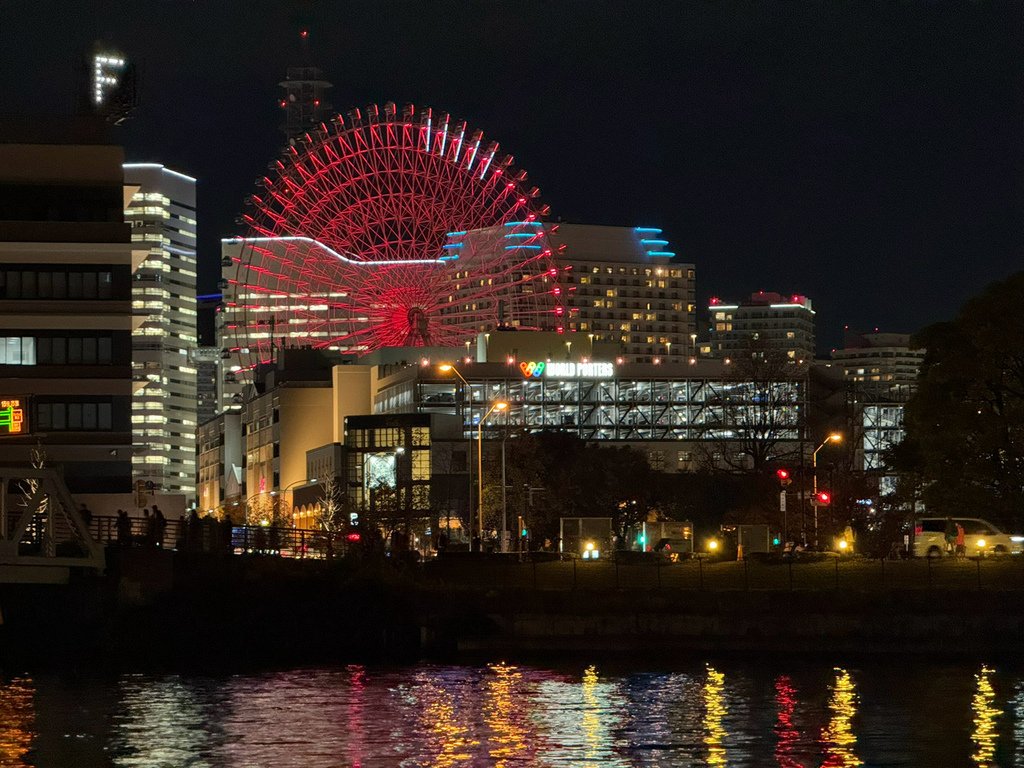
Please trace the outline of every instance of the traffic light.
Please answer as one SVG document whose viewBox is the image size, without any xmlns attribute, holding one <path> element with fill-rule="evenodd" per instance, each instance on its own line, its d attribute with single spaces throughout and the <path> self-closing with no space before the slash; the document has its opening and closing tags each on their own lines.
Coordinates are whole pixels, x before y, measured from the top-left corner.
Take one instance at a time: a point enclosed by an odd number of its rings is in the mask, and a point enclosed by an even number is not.
<svg viewBox="0 0 1024 768">
<path fill-rule="evenodd" d="M 827 491 L 820 491 L 812 497 L 812 503 L 817 506 L 829 506 L 831 502 L 831 494 Z"/>
<path fill-rule="evenodd" d="M 792 483 L 792 479 L 790 471 L 784 468 L 780 468 L 776 470 L 776 475 L 782 487 L 787 487 Z"/>
</svg>

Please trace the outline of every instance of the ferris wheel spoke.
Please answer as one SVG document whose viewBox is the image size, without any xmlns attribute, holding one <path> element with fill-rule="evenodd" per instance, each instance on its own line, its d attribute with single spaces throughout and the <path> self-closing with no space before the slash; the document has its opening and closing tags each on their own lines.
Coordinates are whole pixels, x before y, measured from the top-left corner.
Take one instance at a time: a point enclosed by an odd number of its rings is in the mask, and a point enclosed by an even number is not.
<svg viewBox="0 0 1024 768">
<path fill-rule="evenodd" d="M 251 209 L 244 217 L 252 237 L 296 236 L 322 242 L 344 258 L 297 240 L 249 251 L 234 261 L 236 276 L 229 288 L 235 295 L 225 302 L 231 313 L 267 319 L 261 305 L 275 313 L 274 334 L 287 327 L 296 339 L 305 333 L 317 347 L 335 346 L 360 352 L 397 344 L 460 344 L 480 328 L 493 327 L 500 301 L 513 319 L 553 317 L 558 300 L 546 273 L 553 259 L 542 232 L 529 238 L 513 238 L 519 245 L 544 247 L 505 249 L 505 222 L 535 219 L 545 209 L 534 203 L 535 190 L 524 187 L 525 176 L 514 169 L 511 156 L 499 154 L 499 145 L 443 113 L 371 109 L 347 122 L 333 121 L 329 129 L 286 151 L 262 184 L 266 189 L 251 197 Z M 265 324 L 236 328 L 236 333 L 269 333 Z M 472 237 L 456 241 L 453 248 L 450 232 L 474 232 Z M 262 336 L 254 346 L 269 347 Z M 407 266 L 390 262 L 422 261 Z M 345 259 L 366 261 L 362 267 Z M 430 264 L 443 255 L 450 259 Z"/>
</svg>

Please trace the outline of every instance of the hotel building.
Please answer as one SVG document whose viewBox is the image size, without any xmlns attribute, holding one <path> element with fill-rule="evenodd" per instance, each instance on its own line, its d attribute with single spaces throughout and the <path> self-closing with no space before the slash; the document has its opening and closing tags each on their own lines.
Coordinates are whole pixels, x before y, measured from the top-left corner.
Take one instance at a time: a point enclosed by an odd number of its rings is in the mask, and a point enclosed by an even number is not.
<svg viewBox="0 0 1024 768">
<path fill-rule="evenodd" d="M 197 347 L 195 179 L 154 163 L 131 163 L 124 166 L 125 182 L 135 190 L 123 215 L 132 227 L 132 242 L 146 250 L 146 257 L 132 281 L 132 308 L 143 321 L 132 337 L 132 368 L 137 387 L 133 399 L 133 477 L 165 492 L 195 496 L 197 403 L 196 368 L 192 358 Z"/>
</svg>

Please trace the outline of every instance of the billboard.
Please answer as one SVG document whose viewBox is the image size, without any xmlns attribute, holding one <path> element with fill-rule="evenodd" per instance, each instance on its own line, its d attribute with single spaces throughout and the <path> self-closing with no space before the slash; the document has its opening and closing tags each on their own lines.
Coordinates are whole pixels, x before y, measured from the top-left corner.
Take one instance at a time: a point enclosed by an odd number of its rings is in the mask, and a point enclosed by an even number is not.
<svg viewBox="0 0 1024 768">
<path fill-rule="evenodd" d="M 29 433 L 27 398 L 23 396 L 0 396 L 0 436 L 21 435 Z"/>
</svg>

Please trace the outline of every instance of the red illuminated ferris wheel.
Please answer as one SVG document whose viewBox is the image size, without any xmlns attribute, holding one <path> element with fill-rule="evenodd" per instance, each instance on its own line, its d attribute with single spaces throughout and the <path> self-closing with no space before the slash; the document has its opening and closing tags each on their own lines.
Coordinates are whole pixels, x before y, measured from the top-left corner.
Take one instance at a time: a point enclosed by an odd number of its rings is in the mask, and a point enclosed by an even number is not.
<svg viewBox="0 0 1024 768">
<path fill-rule="evenodd" d="M 232 351 L 249 352 L 250 364 L 269 359 L 274 346 L 310 346 L 362 353 L 389 346 L 460 346 L 480 332 L 502 326 L 562 329 L 565 312 L 546 226 L 540 223 L 548 208 L 537 201 L 538 189 L 526 186 L 526 173 L 513 167 L 511 156 L 500 154 L 497 142 L 484 143 L 483 134 L 430 109 L 398 108 L 392 103 L 338 117 L 289 146 L 249 200 L 248 235 L 228 243 L 230 263 L 225 299 L 237 341 Z"/>
</svg>

